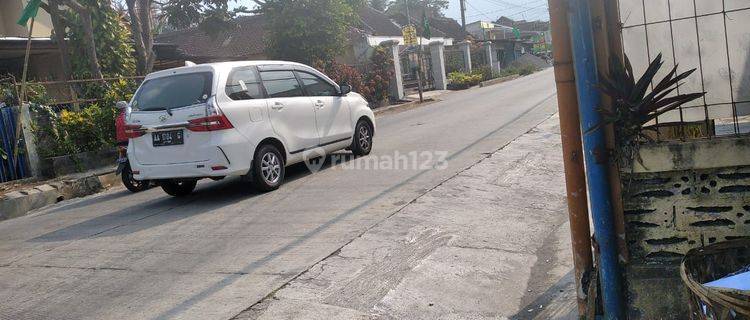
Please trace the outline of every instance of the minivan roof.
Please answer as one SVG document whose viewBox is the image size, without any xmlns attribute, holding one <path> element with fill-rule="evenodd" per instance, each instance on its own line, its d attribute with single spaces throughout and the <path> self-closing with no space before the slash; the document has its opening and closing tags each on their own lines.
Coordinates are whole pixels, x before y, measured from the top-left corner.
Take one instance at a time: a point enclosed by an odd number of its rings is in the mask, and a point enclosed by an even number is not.
<svg viewBox="0 0 750 320">
<path fill-rule="evenodd" d="M 155 72 L 148 74 L 145 78 L 145 80 L 176 74 L 205 71 L 211 71 L 221 73 L 225 71 L 229 72 L 232 68 L 240 66 L 263 65 L 289 65 L 300 66 L 310 68 L 309 66 L 295 62 L 275 60 L 251 60 L 247 61 L 237 61 L 219 62 L 198 64 L 168 69 Z"/>
</svg>

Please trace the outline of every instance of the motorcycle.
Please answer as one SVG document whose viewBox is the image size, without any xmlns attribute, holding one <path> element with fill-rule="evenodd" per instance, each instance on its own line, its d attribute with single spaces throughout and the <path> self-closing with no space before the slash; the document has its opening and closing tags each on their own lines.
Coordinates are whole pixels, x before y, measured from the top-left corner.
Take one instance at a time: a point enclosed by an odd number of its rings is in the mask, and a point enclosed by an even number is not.
<svg viewBox="0 0 750 320">
<path fill-rule="evenodd" d="M 150 187 L 150 181 L 146 180 L 138 180 L 134 179 L 132 171 L 130 167 L 129 161 L 127 157 L 127 146 L 118 146 L 118 157 L 117 161 L 118 165 L 116 172 L 116 174 L 121 176 L 122 183 L 131 192 L 135 193 L 146 190 Z"/>
<path fill-rule="evenodd" d="M 128 140 L 124 135 L 124 128 L 127 105 L 118 103 L 117 107 L 120 111 L 115 123 L 117 131 L 118 150 L 118 154 L 116 175 L 120 175 L 123 185 L 130 191 L 134 193 L 146 190 L 151 186 L 151 181 L 145 180 L 136 180 L 133 175 L 127 155 L 127 150 Z"/>
</svg>

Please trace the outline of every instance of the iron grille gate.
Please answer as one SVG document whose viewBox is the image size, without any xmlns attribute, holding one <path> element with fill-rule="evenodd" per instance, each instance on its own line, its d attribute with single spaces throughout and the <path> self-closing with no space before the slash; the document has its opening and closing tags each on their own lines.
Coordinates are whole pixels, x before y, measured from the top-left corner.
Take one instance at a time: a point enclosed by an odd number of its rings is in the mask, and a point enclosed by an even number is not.
<svg viewBox="0 0 750 320">
<path fill-rule="evenodd" d="M 405 91 L 409 94 L 417 91 L 418 89 L 417 73 L 419 69 L 419 55 L 417 47 L 410 47 L 402 50 L 399 55 L 399 58 L 401 62 L 402 78 Z M 434 89 L 434 82 L 432 74 L 432 61 L 430 53 L 427 49 L 423 49 L 421 56 L 422 85 L 424 90 L 430 90 Z"/>
</svg>

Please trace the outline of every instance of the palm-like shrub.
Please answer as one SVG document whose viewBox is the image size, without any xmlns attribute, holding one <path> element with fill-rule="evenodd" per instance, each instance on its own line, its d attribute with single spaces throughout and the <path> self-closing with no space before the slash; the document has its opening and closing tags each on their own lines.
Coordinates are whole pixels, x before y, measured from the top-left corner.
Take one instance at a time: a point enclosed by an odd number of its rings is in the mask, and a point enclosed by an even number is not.
<svg viewBox="0 0 750 320">
<path fill-rule="evenodd" d="M 603 125 L 612 124 L 615 131 L 617 151 L 621 152 L 626 151 L 636 152 L 639 143 L 652 140 L 644 131 L 657 131 L 656 126 L 647 124 L 663 114 L 679 107 L 684 104 L 704 96 L 706 92 L 682 94 L 673 94 L 683 80 L 692 74 L 697 69 L 692 69 L 677 75 L 677 65 L 660 81 L 655 82 L 655 76 L 663 65 L 662 56 L 660 53 L 650 64 L 642 76 L 636 80 L 631 64 L 626 55 L 624 59 L 624 64 L 614 55 L 610 60 L 610 74 L 600 76 L 600 90 L 612 99 L 612 109 L 599 108 L 604 121 L 590 130 L 593 130 Z M 648 89 L 653 83 L 653 88 L 649 93 Z"/>
</svg>

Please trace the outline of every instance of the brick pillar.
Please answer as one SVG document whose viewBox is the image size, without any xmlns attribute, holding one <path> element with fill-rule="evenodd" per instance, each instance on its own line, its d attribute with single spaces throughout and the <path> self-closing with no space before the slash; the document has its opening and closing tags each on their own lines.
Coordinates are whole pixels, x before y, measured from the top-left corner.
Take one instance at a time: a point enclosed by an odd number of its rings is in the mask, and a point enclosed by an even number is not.
<svg viewBox="0 0 750 320">
<path fill-rule="evenodd" d="M 389 89 L 389 97 L 394 100 L 400 100 L 404 98 L 404 91 L 402 73 L 399 56 L 399 52 L 398 48 L 399 40 L 388 40 L 380 43 L 380 45 L 386 48 L 392 53 L 393 65 L 393 75 L 390 80 Z"/>
<path fill-rule="evenodd" d="M 429 44 L 432 64 L 431 68 L 433 76 L 434 86 L 436 90 L 446 90 L 447 88 L 446 72 L 444 54 L 444 45 L 442 41 L 434 41 Z"/>
<path fill-rule="evenodd" d="M 463 55 L 464 71 L 466 72 L 470 72 L 472 71 L 471 58 L 471 53 L 470 42 L 468 41 L 464 41 L 460 43 L 459 42 L 459 47 Z"/>
</svg>

